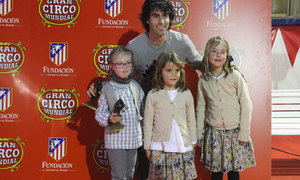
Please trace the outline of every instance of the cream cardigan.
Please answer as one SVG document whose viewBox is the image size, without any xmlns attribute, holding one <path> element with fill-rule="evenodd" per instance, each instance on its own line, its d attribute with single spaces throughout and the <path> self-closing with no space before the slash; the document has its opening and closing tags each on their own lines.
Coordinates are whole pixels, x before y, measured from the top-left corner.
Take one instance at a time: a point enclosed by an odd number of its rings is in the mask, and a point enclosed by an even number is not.
<svg viewBox="0 0 300 180">
<path fill-rule="evenodd" d="M 250 135 L 250 126 L 252 109 L 252 105 L 249 94 L 247 84 L 239 71 L 234 70 L 233 72 L 228 74 L 226 78 L 222 77 L 216 80 L 210 77 L 208 80 L 205 80 L 202 75 L 199 79 L 198 83 L 197 106 L 196 110 L 197 122 L 197 133 L 198 139 L 201 139 L 204 131 L 204 124 L 206 123 L 213 127 L 213 128 L 222 130 L 227 129 L 232 129 L 239 128 L 238 140 L 248 142 Z"/>
<path fill-rule="evenodd" d="M 178 92 L 173 102 L 172 103 L 166 91 L 162 90 L 155 92 L 154 93 L 152 89 L 148 94 L 146 100 L 144 118 L 144 149 L 149 149 L 151 141 L 156 142 L 168 141 L 170 139 L 170 135 L 171 131 L 173 118 L 175 117 L 177 123 L 180 129 L 180 132 L 183 138 L 184 143 L 185 147 L 192 145 L 192 141 L 197 141 L 196 128 L 195 116 L 194 103 L 193 97 L 189 89 L 183 92 Z"/>
</svg>

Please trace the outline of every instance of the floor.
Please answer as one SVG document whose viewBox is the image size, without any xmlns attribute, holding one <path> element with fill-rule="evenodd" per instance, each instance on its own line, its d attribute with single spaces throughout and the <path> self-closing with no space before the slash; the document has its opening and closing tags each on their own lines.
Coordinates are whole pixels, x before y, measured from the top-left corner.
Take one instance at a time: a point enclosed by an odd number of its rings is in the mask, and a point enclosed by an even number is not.
<svg viewBox="0 0 300 180">
<path fill-rule="evenodd" d="M 272 176 L 271 180 L 300 180 L 300 137 L 299 135 L 295 136 L 285 136 L 287 135 L 281 136 L 278 135 L 274 136 L 273 134 L 272 139 Z"/>
<path fill-rule="evenodd" d="M 300 180 L 300 176 L 273 176 L 272 175 L 271 180 Z"/>
</svg>

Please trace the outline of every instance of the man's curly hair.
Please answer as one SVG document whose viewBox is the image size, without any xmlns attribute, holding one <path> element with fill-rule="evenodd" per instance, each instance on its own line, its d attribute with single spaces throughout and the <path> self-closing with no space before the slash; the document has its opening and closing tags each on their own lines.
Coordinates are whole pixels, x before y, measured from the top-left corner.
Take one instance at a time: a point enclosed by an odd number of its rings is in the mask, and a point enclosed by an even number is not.
<svg viewBox="0 0 300 180">
<path fill-rule="evenodd" d="M 168 0 L 145 0 L 145 1 L 142 7 L 142 13 L 140 13 L 140 19 L 146 31 L 148 32 L 150 31 L 149 24 L 146 22 L 148 21 L 150 17 L 150 13 L 154 10 L 158 10 L 163 12 L 164 13 L 169 14 L 169 17 L 170 21 L 168 30 L 169 30 L 172 24 L 175 14 L 172 3 Z"/>
</svg>

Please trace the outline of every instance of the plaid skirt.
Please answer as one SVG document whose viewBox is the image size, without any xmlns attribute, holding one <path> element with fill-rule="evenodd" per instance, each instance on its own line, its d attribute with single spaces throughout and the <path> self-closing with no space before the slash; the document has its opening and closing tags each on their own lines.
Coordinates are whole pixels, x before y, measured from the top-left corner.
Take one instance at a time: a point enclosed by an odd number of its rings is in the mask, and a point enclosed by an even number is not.
<svg viewBox="0 0 300 180">
<path fill-rule="evenodd" d="M 251 139 L 247 143 L 243 145 L 239 145 L 237 138 L 239 130 L 238 128 L 230 130 L 221 130 L 215 129 L 210 126 L 206 126 L 204 135 L 201 141 L 201 156 L 200 161 L 203 162 L 205 167 L 209 170 L 213 172 L 221 172 L 226 173 L 230 171 L 242 171 L 247 168 L 252 167 L 256 165 L 253 146 Z"/>
<path fill-rule="evenodd" d="M 170 153 L 161 151 L 157 151 L 153 150 L 152 152 L 151 150 L 150 164 L 148 180 L 188 180 L 197 178 L 197 174 L 194 161 L 194 151 L 191 151 L 183 153 Z"/>
</svg>

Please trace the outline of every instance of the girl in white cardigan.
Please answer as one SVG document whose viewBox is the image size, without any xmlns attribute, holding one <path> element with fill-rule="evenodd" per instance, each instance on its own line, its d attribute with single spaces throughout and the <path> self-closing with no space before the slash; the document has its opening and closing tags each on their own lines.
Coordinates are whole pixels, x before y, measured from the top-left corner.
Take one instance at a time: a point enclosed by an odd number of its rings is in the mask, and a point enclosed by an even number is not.
<svg viewBox="0 0 300 180">
<path fill-rule="evenodd" d="M 193 96 L 187 88 L 185 78 L 184 63 L 176 53 L 171 51 L 165 51 L 158 58 L 155 73 L 154 88 L 148 93 L 146 101 L 144 117 L 144 148 L 146 151 L 146 156 L 150 162 L 149 175 L 148 177 L 150 180 L 155 179 L 193 179 L 197 177 L 194 160 L 194 145 L 197 141 L 196 132 L 196 127 Z"/>
</svg>

